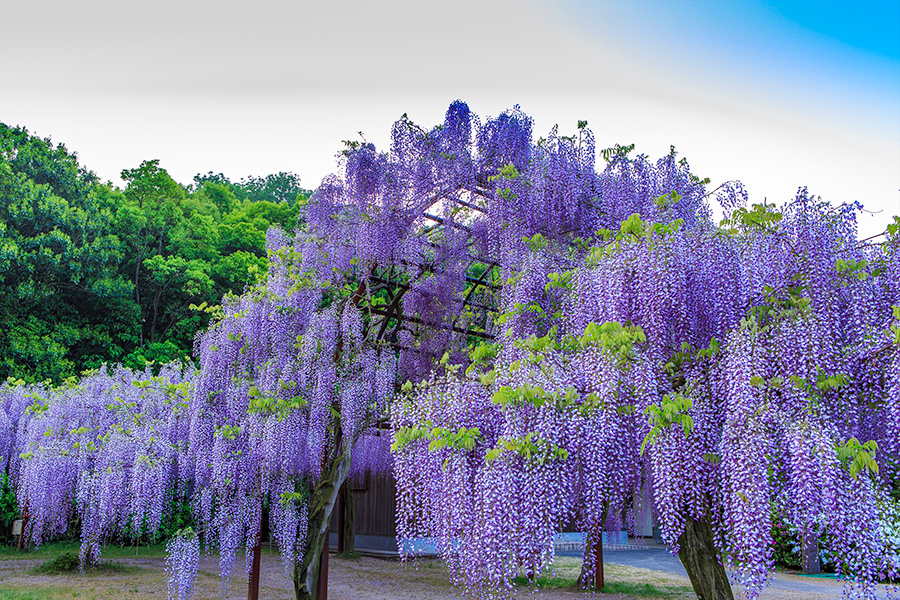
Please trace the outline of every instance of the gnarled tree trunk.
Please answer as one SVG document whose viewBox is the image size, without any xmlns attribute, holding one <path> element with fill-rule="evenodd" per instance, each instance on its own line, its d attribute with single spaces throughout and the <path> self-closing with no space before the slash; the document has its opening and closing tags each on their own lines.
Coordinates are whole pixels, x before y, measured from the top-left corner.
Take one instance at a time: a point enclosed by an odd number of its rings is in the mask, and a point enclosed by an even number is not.
<svg viewBox="0 0 900 600">
<path fill-rule="evenodd" d="M 715 545 L 711 526 L 706 521 L 698 521 L 688 518 L 685 525 L 685 529 L 678 541 L 680 547 L 678 555 L 687 572 L 699 600 L 734 600 L 732 589 L 725 569 L 720 560 L 719 552 Z"/>
<path fill-rule="evenodd" d="M 317 600 L 318 596 L 320 566 L 328 535 L 331 516 L 342 484 L 346 481 L 350 467 L 350 454 L 337 453 L 325 466 L 309 497 L 308 530 L 304 557 L 302 563 L 295 564 L 293 576 L 296 600 Z"/>
</svg>

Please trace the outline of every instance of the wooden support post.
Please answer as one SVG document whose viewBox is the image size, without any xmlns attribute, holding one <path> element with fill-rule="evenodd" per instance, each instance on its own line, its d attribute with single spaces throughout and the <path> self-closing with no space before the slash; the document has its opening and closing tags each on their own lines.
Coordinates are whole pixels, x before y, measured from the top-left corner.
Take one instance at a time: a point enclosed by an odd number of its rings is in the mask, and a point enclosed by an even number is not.
<svg viewBox="0 0 900 600">
<path fill-rule="evenodd" d="M 339 492 L 341 501 L 340 536 L 342 543 L 341 553 L 355 553 L 354 514 L 354 500 L 349 479 L 341 485 Z"/>
<path fill-rule="evenodd" d="M 326 531 L 324 545 L 320 562 L 320 568 L 318 589 L 317 600 L 327 600 L 328 592 L 328 570 L 330 531 Z"/>
<path fill-rule="evenodd" d="M 21 530 L 18 541 L 17 550 L 21 552 L 23 550 L 25 534 L 29 518 L 29 514 L 24 514 L 23 516 Z"/>
<path fill-rule="evenodd" d="M 261 509 L 261 520 L 258 534 L 258 538 L 256 543 L 252 550 L 252 566 L 249 574 L 248 589 L 248 600 L 258 600 L 259 596 L 259 583 L 262 539 L 263 539 L 265 524 L 265 511 Z"/>
<path fill-rule="evenodd" d="M 343 494 L 339 492 L 337 500 L 338 523 L 337 553 L 341 554 L 346 551 L 345 544 L 345 520 L 346 522 Z"/>
<path fill-rule="evenodd" d="M 594 587 L 595 591 L 600 591 L 605 587 L 603 561 L 603 535 L 601 531 L 598 539 L 595 543 L 594 548 L 594 560 L 595 564 L 594 583 Z"/>
<path fill-rule="evenodd" d="M 259 581 L 260 571 L 261 549 L 261 534 L 256 544 L 252 550 L 252 567 L 249 575 L 248 590 L 248 600 L 258 600 L 259 596 Z"/>
</svg>

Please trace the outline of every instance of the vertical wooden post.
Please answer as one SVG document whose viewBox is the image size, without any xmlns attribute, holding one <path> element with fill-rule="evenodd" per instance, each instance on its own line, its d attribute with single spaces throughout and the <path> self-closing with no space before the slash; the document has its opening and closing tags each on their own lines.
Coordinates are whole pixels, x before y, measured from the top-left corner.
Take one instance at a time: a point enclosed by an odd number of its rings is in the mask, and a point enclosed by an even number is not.
<svg viewBox="0 0 900 600">
<path fill-rule="evenodd" d="M 337 552 L 340 554 L 346 552 L 345 543 L 345 537 L 344 533 L 346 521 L 344 502 L 343 495 L 340 490 L 337 499 L 338 524 Z"/>
<path fill-rule="evenodd" d="M 594 589 L 599 592 L 605 587 L 603 561 L 603 535 L 602 530 L 594 546 L 594 560 L 595 564 L 594 583 Z"/>
<path fill-rule="evenodd" d="M 24 545 L 24 540 L 27 524 L 28 526 L 29 516 L 27 509 L 23 515 L 21 530 L 18 541 L 17 551 L 22 552 Z"/>
<path fill-rule="evenodd" d="M 320 568 L 318 589 L 317 600 L 327 600 L 328 590 L 328 569 L 330 528 L 326 532 L 324 545 L 320 562 Z"/>
<path fill-rule="evenodd" d="M 260 569 L 262 540 L 266 532 L 266 519 L 265 510 L 261 510 L 261 519 L 257 541 L 252 550 L 252 561 L 251 570 L 249 574 L 248 589 L 248 600 L 258 600 L 259 596 L 259 587 Z"/>
<path fill-rule="evenodd" d="M 258 600 L 259 596 L 259 583 L 261 551 L 261 535 L 260 538 L 257 542 L 252 551 L 252 567 L 249 575 L 248 590 L 248 600 Z"/>
<path fill-rule="evenodd" d="M 342 543 L 341 552 L 346 553 L 351 553 L 355 552 L 354 512 L 355 511 L 354 500 L 349 479 L 344 481 L 339 491 L 341 501 L 340 522 L 340 539 Z"/>
</svg>

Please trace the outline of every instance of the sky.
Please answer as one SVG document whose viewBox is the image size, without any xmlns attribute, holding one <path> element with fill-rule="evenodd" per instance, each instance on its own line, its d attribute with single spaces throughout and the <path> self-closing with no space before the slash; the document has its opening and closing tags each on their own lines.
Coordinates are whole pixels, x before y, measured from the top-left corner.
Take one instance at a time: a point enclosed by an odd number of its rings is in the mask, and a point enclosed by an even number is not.
<svg viewBox="0 0 900 600">
<path fill-rule="evenodd" d="M 358 2 L 107 0 L 0 0 L 0 121 L 66 144 L 100 178 L 120 185 L 119 172 L 156 157 L 176 180 L 188 185 L 196 173 L 222 172 L 233 180 L 283 171 L 298 173 L 305 188 L 315 188 L 324 176 L 335 171 L 343 140 L 365 140 L 387 149 L 391 124 L 403 114 L 427 128 L 439 123 L 452 100 L 462 99 L 484 120 L 518 104 L 535 122 L 535 135 L 544 135 L 557 123 L 561 132 L 575 132 L 578 120 L 587 120 L 601 148 L 634 143 L 637 151 L 658 159 L 674 145 L 696 174 L 717 184 L 736 179 L 746 184 L 752 202 L 784 203 L 802 186 L 832 203 L 859 201 L 869 210 L 860 217 L 861 237 L 881 232 L 900 210 L 900 0 L 842 2 L 605 0 L 596 2 L 488 1 Z"/>
</svg>

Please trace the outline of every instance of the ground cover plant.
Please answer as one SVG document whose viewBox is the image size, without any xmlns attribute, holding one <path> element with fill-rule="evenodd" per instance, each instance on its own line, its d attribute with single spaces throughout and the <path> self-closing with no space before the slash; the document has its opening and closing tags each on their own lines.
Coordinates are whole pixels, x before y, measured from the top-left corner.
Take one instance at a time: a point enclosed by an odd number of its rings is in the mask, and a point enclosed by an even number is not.
<svg viewBox="0 0 900 600">
<path fill-rule="evenodd" d="M 773 568 L 772 514 L 798 531 L 807 555 L 824 551 L 854 597 L 873 598 L 875 583 L 900 570 L 891 496 L 900 484 L 900 219 L 875 241 L 857 241 L 854 205 L 831 206 L 803 190 L 783 208 L 750 204 L 736 181 L 711 190 L 673 150 L 656 162 L 621 145 L 598 152 L 606 164 L 599 170 L 593 134 L 582 121 L 573 135 L 533 140 L 531 120 L 517 108 L 482 122 L 463 102 L 454 102 L 442 125 L 425 130 L 404 117 L 394 125 L 390 151 L 348 141 L 341 158 L 342 176 L 328 177 L 302 206 L 299 229 L 269 228 L 267 272 L 256 286 L 194 309 L 212 320 L 195 342 L 196 364 L 136 371 L 110 366 L 59 386 L 11 381 L 0 386 L 0 460 L 12 479 L 30 540 L 38 545 L 77 526 L 83 566 L 97 562 L 103 542 L 178 530 L 167 543 L 170 598 L 189 598 L 196 586 L 202 551 L 214 549 L 227 579 L 244 548 L 249 573 L 268 525 L 298 599 L 317 597 L 328 523 L 343 484 L 352 473 L 392 468 L 398 484 L 398 529 L 403 556 L 415 556 L 420 538 L 434 539 L 456 583 L 478 598 L 511 597 L 518 576 L 540 583 L 553 561 L 553 538 L 569 522 L 585 532 L 584 573 L 594 572 L 602 531 L 628 528 L 645 513 L 657 516 L 665 542 L 681 557 L 700 599 L 732 598 L 726 566 L 755 598 Z M 130 172 L 134 199 L 169 183 L 154 164 Z M 157 253 L 144 267 L 165 270 L 170 260 Z M 715 224 L 709 202 L 721 204 L 726 218 Z"/>
</svg>

